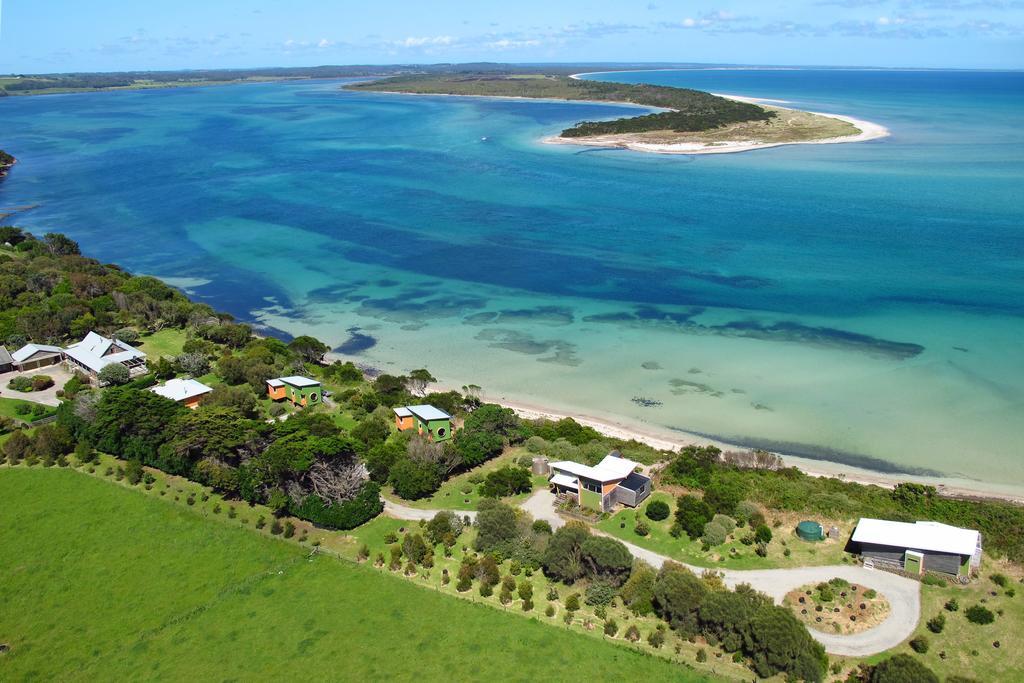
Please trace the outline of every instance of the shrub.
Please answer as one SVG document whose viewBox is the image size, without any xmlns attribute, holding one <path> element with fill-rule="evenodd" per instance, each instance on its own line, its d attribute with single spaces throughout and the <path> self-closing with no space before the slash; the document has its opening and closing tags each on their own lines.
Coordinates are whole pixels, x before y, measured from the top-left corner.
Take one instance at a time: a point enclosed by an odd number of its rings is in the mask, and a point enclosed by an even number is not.
<svg viewBox="0 0 1024 683">
<path fill-rule="evenodd" d="M 756 514 L 760 514 L 760 510 L 753 502 L 744 500 L 738 503 L 734 511 L 734 515 L 738 522 L 746 523 Z"/>
<path fill-rule="evenodd" d="M 866 599 L 873 599 L 877 597 L 877 591 L 870 588 L 864 591 L 863 596 Z"/>
<path fill-rule="evenodd" d="M 700 648 L 697 652 L 695 658 L 698 663 L 703 663 L 707 661 L 707 653 L 704 648 Z"/>
<path fill-rule="evenodd" d="M 187 505 L 192 506 L 194 506 L 196 499 L 194 494 L 190 494 L 187 498 L 186 501 Z"/>
<path fill-rule="evenodd" d="M 497 498 L 508 496 L 528 491 L 533 487 L 529 471 L 521 467 L 515 466 L 506 466 L 489 473 L 480 488 L 481 495 L 488 497 Z"/>
<path fill-rule="evenodd" d="M 519 582 L 517 591 L 520 599 L 527 601 L 532 601 L 533 591 L 533 586 L 531 582 L 525 579 Z"/>
<path fill-rule="evenodd" d="M 559 595 L 557 590 L 554 586 L 550 586 L 546 595 L 546 599 L 550 601 L 554 601 L 559 599 Z"/>
<path fill-rule="evenodd" d="M 616 587 L 606 582 L 597 581 L 590 584 L 585 591 L 585 602 L 589 605 L 606 605 L 610 604 L 616 595 Z"/>
<path fill-rule="evenodd" d="M 757 544 L 766 544 L 771 542 L 773 536 L 769 527 L 764 524 L 760 524 L 755 528 L 754 539 Z"/>
<path fill-rule="evenodd" d="M 595 577 L 616 585 L 620 585 L 627 579 L 633 564 L 633 558 L 626 546 L 618 540 L 603 536 L 593 536 L 585 539 L 582 543 L 580 549 L 586 572 L 590 577 Z"/>
<path fill-rule="evenodd" d="M 565 603 L 566 610 L 570 612 L 574 612 L 580 609 L 580 598 L 578 593 L 571 594 L 566 600 Z"/>
<path fill-rule="evenodd" d="M 625 632 L 624 637 L 631 642 L 636 642 L 640 640 L 640 631 L 636 625 L 630 625 Z"/>
<path fill-rule="evenodd" d="M 946 623 L 946 619 L 945 615 L 940 613 L 927 621 L 926 625 L 929 631 L 938 634 L 943 631 Z"/>
<path fill-rule="evenodd" d="M 534 603 L 533 603 L 532 599 L 527 599 L 522 602 L 522 611 L 532 611 L 534 607 Z"/>
<path fill-rule="evenodd" d="M 228 511 L 228 518 L 233 519 L 237 518 L 237 511 L 235 507 L 233 506 L 229 506 Z"/>
<path fill-rule="evenodd" d="M 99 381 L 101 385 L 119 386 L 126 384 L 130 381 L 130 374 L 128 368 L 120 363 L 110 363 L 102 368 L 97 375 Z"/>
<path fill-rule="evenodd" d="M 470 576 L 461 576 L 458 581 L 456 585 L 456 590 L 459 592 L 466 592 L 471 588 L 472 582 Z"/>
<path fill-rule="evenodd" d="M 548 617 L 553 617 L 555 613 L 555 610 L 554 606 L 549 604 L 546 608 L 545 611 L 545 615 Z"/>
<path fill-rule="evenodd" d="M 648 637 L 648 642 L 652 647 L 656 648 L 660 648 L 664 643 L 665 639 L 665 635 L 663 630 L 659 628 L 653 631 Z"/>
<path fill-rule="evenodd" d="M 11 379 L 8 383 L 8 389 L 25 393 L 32 391 L 32 378 L 20 375 Z M 21 404 L 17 407 L 25 406 L 25 412 L 27 413 L 30 408 L 27 404 Z"/>
<path fill-rule="evenodd" d="M 932 574 L 926 574 L 922 577 L 921 581 L 923 584 L 935 587 L 944 587 L 948 585 L 947 581 L 939 577 Z"/>
<path fill-rule="evenodd" d="M 412 534 L 410 533 L 405 535 L 402 541 L 402 550 L 404 555 L 415 564 L 421 564 L 428 551 L 428 547 L 421 534 Z"/>
<path fill-rule="evenodd" d="M 736 520 L 727 515 L 721 514 L 716 514 L 711 521 L 723 528 L 727 534 L 735 530 L 736 526 Z"/>
<path fill-rule="evenodd" d="M 283 536 L 286 538 L 290 538 L 294 536 L 295 530 L 295 525 L 290 520 L 285 522 Z"/>
<path fill-rule="evenodd" d="M 31 389 L 34 391 L 41 391 L 54 386 L 54 381 L 51 377 L 44 375 L 35 375 L 31 381 Z"/>
<path fill-rule="evenodd" d="M 220 514 L 222 508 L 221 507 L 220 503 L 215 503 L 214 508 L 213 506 L 212 512 L 215 514 Z"/>
<path fill-rule="evenodd" d="M 131 459 L 127 464 L 125 470 L 125 477 L 131 485 L 137 485 L 142 480 L 143 472 L 142 465 L 139 460 Z"/>
<path fill-rule="evenodd" d="M 685 532 L 691 539 L 698 539 L 703 532 L 704 526 L 712 519 L 713 513 L 708 504 L 694 496 L 688 494 L 678 497 L 675 515 L 675 525 L 681 532 Z"/>
<path fill-rule="evenodd" d="M 535 520 L 532 525 L 532 529 L 535 533 L 542 534 L 547 534 L 549 535 L 553 533 L 550 523 L 546 520 Z"/>
<path fill-rule="evenodd" d="M 670 506 L 664 500 L 652 500 L 647 506 L 645 510 L 645 517 L 654 521 L 661 521 L 667 519 L 670 514 Z"/>
<path fill-rule="evenodd" d="M 483 597 L 490 597 L 493 593 L 493 588 L 491 584 L 485 582 L 481 582 L 479 586 L 479 594 Z"/>
<path fill-rule="evenodd" d="M 642 537 L 647 536 L 650 532 L 648 525 L 642 521 L 638 521 L 635 526 L 634 531 L 638 535 Z"/>
<path fill-rule="evenodd" d="M 265 527 L 266 523 L 265 517 L 264 516 L 260 516 L 257 520 L 255 524 L 255 525 L 257 529 L 261 529 Z"/>
<path fill-rule="evenodd" d="M 899 654 L 881 662 L 872 669 L 870 675 L 870 683 L 901 683 L 905 682 L 922 683 L 939 683 L 938 677 L 918 660 L 907 654 Z"/>
<path fill-rule="evenodd" d="M 992 623 L 995 618 L 994 612 L 981 605 L 973 605 L 965 610 L 965 615 L 971 623 L 982 625 Z"/>
<path fill-rule="evenodd" d="M 389 545 L 396 543 L 398 541 L 398 537 L 397 533 L 393 532 L 387 532 L 384 537 L 384 542 Z"/>
<path fill-rule="evenodd" d="M 924 654 L 928 652 L 930 645 L 928 638 L 922 635 L 914 638 L 909 641 L 910 648 L 920 654 Z"/>
<path fill-rule="evenodd" d="M 953 612 L 957 612 L 959 609 L 959 604 L 956 598 L 951 598 L 944 604 L 944 608 L 948 611 Z"/>
<path fill-rule="evenodd" d="M 1006 588 L 1010 580 L 1004 575 L 1000 573 L 995 573 L 989 576 L 992 582 L 1001 587 Z"/>
<path fill-rule="evenodd" d="M 279 519 L 275 518 L 274 519 L 271 525 L 270 530 L 273 535 L 280 535 L 283 531 L 283 527 Z"/>
<path fill-rule="evenodd" d="M 721 545 L 726 541 L 727 535 L 727 531 L 716 522 L 712 521 L 704 525 L 703 533 L 701 537 L 702 542 L 709 547 L 713 547 Z"/>
<path fill-rule="evenodd" d="M 618 627 L 616 621 L 613 619 L 609 619 L 604 622 L 603 630 L 604 634 L 610 637 L 614 637 L 618 631 Z"/>
</svg>

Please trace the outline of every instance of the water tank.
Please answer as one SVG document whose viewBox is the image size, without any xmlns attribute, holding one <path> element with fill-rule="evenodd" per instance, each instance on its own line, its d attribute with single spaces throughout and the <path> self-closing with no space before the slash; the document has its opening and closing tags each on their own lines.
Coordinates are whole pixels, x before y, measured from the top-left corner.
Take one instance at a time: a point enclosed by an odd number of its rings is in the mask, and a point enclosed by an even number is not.
<svg viewBox="0 0 1024 683">
<path fill-rule="evenodd" d="M 550 474 L 550 468 L 548 459 L 545 457 L 537 456 L 533 458 L 532 465 L 532 471 L 533 475 L 546 476 Z"/>
<path fill-rule="evenodd" d="M 815 521 L 801 521 L 797 526 L 796 532 L 798 537 L 806 541 L 818 541 L 823 540 L 824 536 L 822 525 Z"/>
</svg>

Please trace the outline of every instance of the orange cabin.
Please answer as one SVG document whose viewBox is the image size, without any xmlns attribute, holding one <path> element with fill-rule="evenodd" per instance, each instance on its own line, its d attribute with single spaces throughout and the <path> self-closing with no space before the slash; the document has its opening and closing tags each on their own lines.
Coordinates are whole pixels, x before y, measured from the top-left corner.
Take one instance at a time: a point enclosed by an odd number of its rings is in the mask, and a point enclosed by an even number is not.
<svg viewBox="0 0 1024 683">
<path fill-rule="evenodd" d="M 394 408 L 395 418 L 395 424 L 398 431 L 406 431 L 415 428 L 416 424 L 415 419 L 411 411 L 407 407 Z"/>
<path fill-rule="evenodd" d="M 277 379 L 267 380 L 268 396 L 271 400 L 281 400 L 286 398 L 286 388 L 284 383 Z"/>
</svg>

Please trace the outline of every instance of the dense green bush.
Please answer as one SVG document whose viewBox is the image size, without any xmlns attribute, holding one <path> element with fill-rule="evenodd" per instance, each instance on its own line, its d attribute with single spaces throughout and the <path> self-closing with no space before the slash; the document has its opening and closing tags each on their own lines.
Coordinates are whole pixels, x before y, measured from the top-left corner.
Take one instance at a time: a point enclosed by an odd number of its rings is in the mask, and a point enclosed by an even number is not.
<svg viewBox="0 0 1024 683">
<path fill-rule="evenodd" d="M 927 637 L 923 635 L 920 635 L 913 638 L 909 641 L 909 645 L 916 653 L 923 654 L 927 653 L 930 647 L 930 643 Z"/>
<path fill-rule="evenodd" d="M 973 605 L 965 610 L 965 617 L 972 623 L 981 625 L 990 624 L 995 620 L 995 614 L 986 607 L 979 605 Z"/>
<path fill-rule="evenodd" d="M 938 634 L 943 631 L 946 623 L 946 618 L 944 614 L 940 613 L 927 621 L 926 625 L 929 631 Z"/>
<path fill-rule="evenodd" d="M 668 518 L 670 514 L 670 506 L 664 500 L 654 500 L 649 503 L 645 509 L 645 513 L 646 517 L 654 521 L 660 521 Z"/>
<path fill-rule="evenodd" d="M 704 526 L 712 519 L 713 514 L 709 506 L 695 496 L 687 494 L 678 497 L 675 515 L 675 524 L 692 539 L 697 539 L 703 534 Z"/>
<path fill-rule="evenodd" d="M 304 498 L 300 504 L 292 506 L 292 514 L 324 527 L 338 529 L 351 529 L 363 524 L 379 515 L 383 510 L 383 502 L 380 497 L 380 487 L 372 482 L 366 482 L 355 497 L 345 502 L 328 504 L 317 495 L 310 495 Z"/>
<path fill-rule="evenodd" d="M 869 683 L 940 683 L 939 678 L 928 668 L 912 656 L 905 654 L 899 654 L 883 661 L 871 668 L 869 679 Z"/>
<path fill-rule="evenodd" d="M 506 466 L 493 471 L 488 474 L 480 489 L 480 494 L 487 497 L 498 498 L 528 491 L 533 487 L 529 471 L 521 467 L 515 466 Z"/>
</svg>

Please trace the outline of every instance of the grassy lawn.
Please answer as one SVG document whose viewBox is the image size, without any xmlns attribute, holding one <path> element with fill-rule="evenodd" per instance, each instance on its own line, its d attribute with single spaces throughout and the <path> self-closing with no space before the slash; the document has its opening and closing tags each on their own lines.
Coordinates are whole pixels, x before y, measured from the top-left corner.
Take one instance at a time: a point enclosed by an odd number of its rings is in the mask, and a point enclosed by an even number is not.
<svg viewBox="0 0 1024 683">
<path fill-rule="evenodd" d="M 782 525 L 773 529 L 773 539 L 768 545 L 768 556 L 764 558 L 757 556 L 754 546 L 746 546 L 738 539 L 750 531 L 746 528 L 735 529 L 725 544 L 703 552 L 700 540 L 692 541 L 685 535 L 677 539 L 669 533 L 674 516 L 662 521 L 652 521 L 643 514 L 647 504 L 658 499 L 668 502 L 674 514 L 675 502 L 672 496 L 664 492 L 656 491 L 637 509 L 626 508 L 597 524 L 602 531 L 639 546 L 693 565 L 734 569 L 753 569 L 832 564 L 837 564 L 850 560 L 843 551 L 843 542 L 829 540 L 813 543 L 803 541 L 796 536 L 794 519 L 778 517 Z M 634 531 L 638 517 L 651 529 L 647 537 L 638 536 Z M 769 525 L 774 518 L 769 514 Z M 788 548 L 790 556 L 784 555 Z"/>
<path fill-rule="evenodd" d="M 922 585 L 921 601 L 922 605 L 921 622 L 912 637 L 925 636 L 931 645 L 926 654 L 915 653 L 906 643 L 893 650 L 893 654 L 900 652 L 919 658 L 943 680 L 949 676 L 958 675 L 980 681 L 1018 681 L 1024 668 L 1024 650 L 1021 645 L 1024 634 L 1024 586 L 1020 579 L 1020 568 L 986 559 L 983 566 L 982 577 L 966 586 L 952 585 L 945 587 Z M 964 615 L 966 608 L 979 603 L 998 614 L 992 624 L 980 625 L 969 622 Z M 988 578 L 993 572 L 1000 572 L 1011 578 L 1008 587 L 1017 593 L 1012 597 Z M 940 634 L 931 633 L 926 626 L 927 621 L 940 613 L 946 616 L 946 625 Z M 960 604 L 957 612 L 945 611 L 944 604 L 953 597 Z M 993 646 L 997 640 L 1000 644 L 999 649 Z M 870 661 L 877 661 L 881 657 L 874 657 Z"/>
<path fill-rule="evenodd" d="M 700 680 L 696 674 L 676 664 L 571 631 L 420 589 L 411 582 L 325 555 L 309 556 L 309 549 L 238 529 L 243 512 L 230 524 L 204 519 L 200 511 L 154 495 L 161 482 L 147 495 L 66 469 L 0 469 L 0 497 L 12 512 L 0 527 L 0 605 L 0 641 L 10 646 L 1 663 L 4 680 L 268 680 L 272 679 L 461 680 L 501 679 L 527 681 L 593 679 Z"/>
<path fill-rule="evenodd" d="M 390 499 L 410 507 L 426 509 L 476 510 L 481 498 L 478 491 L 479 485 L 471 482 L 470 477 L 483 476 L 492 471 L 514 463 L 518 457 L 529 454 L 524 448 L 512 448 L 496 458 L 478 467 L 453 477 L 443 483 L 438 491 L 431 497 L 413 501 L 405 501 L 393 493 L 389 487 L 385 487 L 384 494 Z M 505 498 L 505 501 L 514 504 L 527 500 L 532 491 Z M 534 489 L 547 484 L 547 477 L 533 477 Z"/>
<path fill-rule="evenodd" d="M 183 345 L 187 339 L 186 331 L 180 329 L 166 328 L 155 333 L 141 338 L 139 349 L 153 359 L 161 356 L 170 357 L 181 355 Z"/>
<path fill-rule="evenodd" d="M 46 412 L 36 415 L 29 413 L 24 415 L 20 415 L 16 412 L 16 408 L 20 405 L 26 405 L 30 408 L 40 405 L 32 402 L 19 399 L 4 398 L 0 398 L 0 416 L 8 417 L 17 420 L 26 422 L 43 418 L 52 414 L 56 411 L 56 407 L 46 406 Z"/>
</svg>

